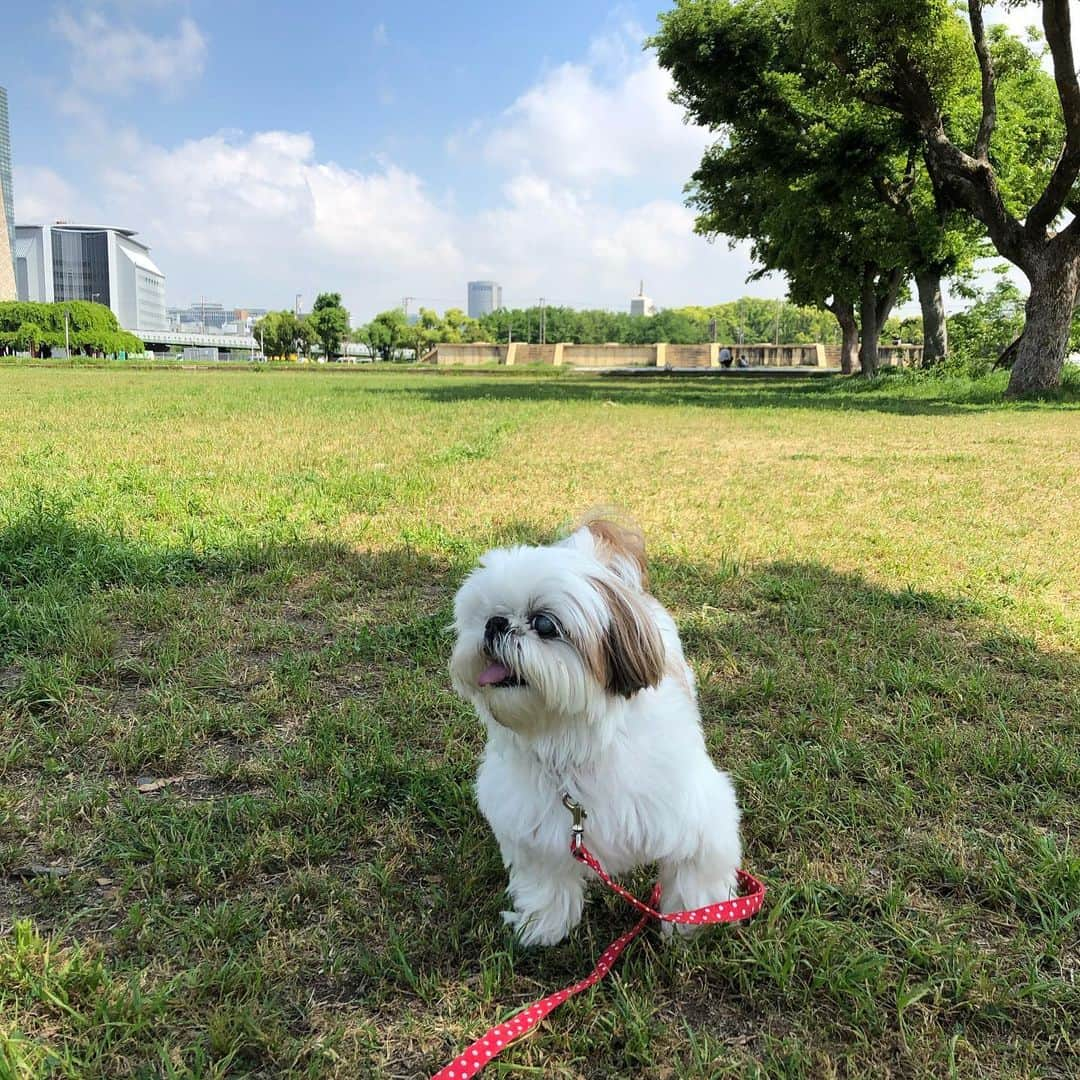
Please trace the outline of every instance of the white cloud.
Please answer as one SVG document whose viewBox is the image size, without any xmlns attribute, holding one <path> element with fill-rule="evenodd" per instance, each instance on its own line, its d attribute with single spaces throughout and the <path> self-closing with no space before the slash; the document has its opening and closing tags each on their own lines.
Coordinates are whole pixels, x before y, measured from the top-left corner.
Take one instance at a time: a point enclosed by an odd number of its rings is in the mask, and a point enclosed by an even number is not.
<svg viewBox="0 0 1080 1080">
<path fill-rule="evenodd" d="M 668 78 L 639 47 L 640 33 L 625 28 L 594 41 L 581 61 L 550 69 L 500 115 L 480 118 L 459 140 L 473 145 L 495 126 L 482 151 L 499 193 L 484 210 L 460 210 L 452 192 L 437 196 L 419 175 L 385 159 L 358 170 L 321 158 L 313 135 L 294 131 L 222 131 L 168 145 L 108 125 L 106 109 L 86 95 L 79 99 L 71 156 L 82 163 L 78 192 L 53 174 L 26 177 L 36 196 L 20 205 L 40 218 L 91 217 L 137 229 L 166 273 L 168 302 L 181 304 L 201 294 L 248 305 L 282 305 L 300 291 L 309 299 L 320 289 L 338 289 L 359 319 L 411 295 L 434 307 L 463 306 L 467 278 L 493 276 L 502 282 L 507 303 L 529 303 L 543 294 L 551 303 L 625 308 L 640 279 L 662 306 L 710 302 L 743 293 L 751 266 L 744 246 L 734 252 L 693 235 L 693 214 L 682 203 L 681 188 L 708 141 L 706 133 L 683 124 L 680 110 L 667 100 Z M 138 30 L 119 32 L 102 15 L 62 16 L 56 30 L 70 42 L 94 19 L 101 30 L 98 65 L 106 54 L 126 55 L 134 35 L 162 44 Z M 131 75 L 116 76 L 107 88 L 116 92 L 133 85 Z M 752 290 L 776 296 L 783 286 L 765 281 Z M 197 69 L 201 51 L 192 49 L 189 67 Z M 157 86 L 173 85 L 158 67 Z M 206 45 L 193 23 L 191 39 Z"/>
<path fill-rule="evenodd" d="M 622 211 L 591 195 L 532 174 L 520 174 L 505 185 L 502 205 L 478 215 L 470 224 L 470 255 L 476 260 L 474 273 L 490 274 L 503 282 L 507 303 L 526 304 L 543 295 L 552 303 L 625 308 L 643 277 L 647 291 L 664 306 L 711 302 L 746 291 L 743 283 L 752 268 L 745 245 L 731 252 L 723 245 L 711 245 L 692 233 L 693 214 L 677 200 L 655 199 Z M 779 289 L 775 283 L 763 283 L 751 290 L 775 295 Z"/>
<path fill-rule="evenodd" d="M 399 301 L 402 290 L 430 292 L 447 272 L 460 276 L 464 267 L 453 236 L 453 222 L 429 196 L 420 177 L 384 160 L 365 173 L 316 158 L 314 139 L 307 133 L 268 131 L 248 135 L 224 132 L 166 147 L 147 142 L 132 132 L 96 135 L 99 215 L 137 229 L 153 247 L 155 257 L 166 273 L 169 302 L 181 302 L 202 292 L 218 294 L 227 302 L 278 304 L 298 290 L 307 295 L 328 287 L 341 290 L 350 304 L 367 312 Z M 114 161 L 137 161 L 136 168 L 117 167 Z"/>
<path fill-rule="evenodd" d="M 132 25 L 117 25 L 100 11 L 86 10 L 77 15 L 63 9 L 51 20 L 52 29 L 70 45 L 72 86 L 72 96 L 77 100 L 81 95 L 122 94 L 141 84 L 150 85 L 165 97 L 175 96 L 185 84 L 201 76 L 205 63 L 207 48 L 206 40 L 196 23 L 189 18 L 181 18 L 174 34 L 155 36 Z"/>
<path fill-rule="evenodd" d="M 17 218 L 18 224 L 47 224 L 57 220 L 82 221 L 95 216 L 96 211 L 92 203 L 88 202 L 82 191 L 74 187 L 52 169 L 36 166 L 21 167 L 17 161 L 14 166 L 14 184 Z"/>
<path fill-rule="evenodd" d="M 659 67 L 653 55 L 639 50 L 643 32 L 631 24 L 593 41 L 585 61 L 556 66 L 505 110 L 484 146 L 489 162 L 509 168 L 537 172 L 577 184 L 601 181 L 657 178 L 681 187 L 698 161 L 709 140 L 708 132 L 684 122 L 682 110 L 667 98 L 672 86 L 670 75 Z"/>
<path fill-rule="evenodd" d="M 724 244 L 712 245 L 693 234 L 693 213 L 683 204 L 682 189 L 711 139 L 707 131 L 684 123 L 682 110 L 668 99 L 672 80 L 640 46 L 645 33 L 631 23 L 593 40 L 583 59 L 550 69 L 503 112 L 482 145 L 487 163 L 508 173 L 499 204 L 473 219 L 467 251 L 476 262 L 475 272 L 502 279 L 507 302 L 528 302 L 542 293 L 553 302 L 625 308 L 643 277 L 648 291 L 664 306 L 708 302 L 750 291 L 776 295 L 783 287 L 774 280 L 747 287 L 744 281 L 752 268 L 745 244 L 730 252 Z M 447 143 L 452 155 L 477 138 L 477 122 Z"/>
</svg>

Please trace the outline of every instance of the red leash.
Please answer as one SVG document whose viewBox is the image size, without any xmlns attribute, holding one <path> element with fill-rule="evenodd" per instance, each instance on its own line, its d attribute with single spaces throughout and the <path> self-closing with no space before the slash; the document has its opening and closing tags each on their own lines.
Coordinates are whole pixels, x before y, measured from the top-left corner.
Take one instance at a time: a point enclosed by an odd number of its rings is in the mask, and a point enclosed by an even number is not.
<svg viewBox="0 0 1080 1080">
<path fill-rule="evenodd" d="M 737 870 L 739 885 L 747 891 L 733 900 L 719 902 L 694 910 L 663 913 L 655 909 L 663 892 L 659 881 L 654 886 L 648 904 L 642 902 L 613 880 L 582 842 L 584 810 L 567 795 L 563 801 L 574 816 L 571 844 L 571 855 L 593 870 L 605 884 L 644 915 L 635 926 L 608 947 L 592 972 L 582 980 L 524 1008 L 508 1020 L 494 1027 L 433 1076 L 431 1080 L 469 1080 L 512 1043 L 531 1030 L 547 1015 L 570 998 L 589 988 L 605 977 L 628 944 L 639 935 L 651 919 L 674 923 L 700 925 L 734 922 L 749 918 L 760 910 L 765 892 L 763 883 L 744 870 Z"/>
</svg>

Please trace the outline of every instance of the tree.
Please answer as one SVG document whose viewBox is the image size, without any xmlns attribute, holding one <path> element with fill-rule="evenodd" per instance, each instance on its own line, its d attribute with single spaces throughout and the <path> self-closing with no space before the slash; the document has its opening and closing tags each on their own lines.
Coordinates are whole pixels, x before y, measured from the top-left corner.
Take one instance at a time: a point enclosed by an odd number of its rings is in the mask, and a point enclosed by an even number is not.
<svg viewBox="0 0 1080 1080">
<path fill-rule="evenodd" d="M 944 0 L 796 0 L 803 21 L 855 97 L 903 119 L 918 134 L 940 204 L 965 210 L 984 225 L 996 250 L 1024 273 L 1030 284 L 1025 328 L 1018 345 L 1008 389 L 1011 396 L 1059 387 L 1073 314 L 1080 291 L 1080 215 L 1063 224 L 1061 214 L 1077 210 L 1077 181 L 1080 174 L 1080 90 L 1071 40 L 1071 21 L 1069 0 L 1039 0 L 1043 28 L 1053 65 L 1055 93 L 1050 98 L 1029 60 L 1012 72 L 1015 97 L 1001 94 L 1003 69 L 995 62 L 994 37 L 984 26 L 982 0 L 967 1 L 967 28 Z M 959 83 L 973 78 L 979 91 L 973 126 L 949 106 Z M 1022 155 L 1024 167 L 1009 174 L 1009 164 Z M 1017 65 L 1015 50 L 1004 61 Z"/>
<path fill-rule="evenodd" d="M 425 353 L 444 337 L 444 330 L 443 323 L 435 311 L 427 308 L 421 307 L 415 322 L 408 326 L 406 337 L 414 352 L 414 359 L 419 362 Z"/>
<path fill-rule="evenodd" d="M 672 72 L 676 87 L 674 96 L 694 121 L 717 132 L 719 138 L 706 153 L 689 186 L 689 203 L 699 211 L 695 230 L 710 238 L 749 239 L 761 273 L 778 269 L 787 275 L 792 299 L 830 309 L 841 328 L 843 370 L 851 370 L 861 327 L 860 367 L 867 375 L 876 372 L 879 335 L 907 277 L 916 274 L 928 319 L 941 318 L 940 278 L 973 254 L 973 238 L 940 217 L 924 172 L 920 177 L 915 150 L 917 141 L 899 118 L 884 115 L 856 99 L 842 100 L 835 94 L 828 65 L 810 49 L 795 12 L 795 0 L 678 0 L 674 10 L 662 16 L 660 31 L 653 41 L 661 64 Z M 943 333 L 934 336 L 944 350 Z"/>
<path fill-rule="evenodd" d="M 409 328 L 405 314 L 397 307 L 377 314 L 363 330 L 365 340 L 372 352 L 385 362 L 389 362 L 394 359 L 399 349 L 405 345 Z"/>
<path fill-rule="evenodd" d="M 120 328 L 115 315 L 107 306 L 87 301 L 65 301 L 54 303 L 24 302 L 0 302 L 0 350 L 25 350 L 36 356 L 51 355 L 51 351 L 68 343 L 73 355 L 118 355 L 122 353 L 138 353 L 145 350 L 144 343 L 136 336 Z"/>
<path fill-rule="evenodd" d="M 278 311 L 270 311 L 256 324 L 255 335 L 260 341 L 265 355 L 273 357 L 286 357 L 293 354 L 302 355 L 315 339 L 315 333 L 309 321 L 297 318 L 293 311 L 285 309 Z"/>
<path fill-rule="evenodd" d="M 349 315 L 342 305 L 340 293 L 320 293 L 314 303 L 312 313 L 308 320 L 311 330 L 322 346 L 323 352 L 328 360 L 341 353 L 341 342 L 348 333 L 349 327 Z"/>
</svg>

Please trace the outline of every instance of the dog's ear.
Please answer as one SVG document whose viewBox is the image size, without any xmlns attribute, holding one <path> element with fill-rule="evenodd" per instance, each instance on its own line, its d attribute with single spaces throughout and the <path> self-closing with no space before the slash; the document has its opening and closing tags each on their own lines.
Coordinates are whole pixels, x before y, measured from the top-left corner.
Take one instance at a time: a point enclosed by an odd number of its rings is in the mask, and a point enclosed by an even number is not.
<svg viewBox="0 0 1080 1080">
<path fill-rule="evenodd" d="M 638 527 L 629 522 L 616 520 L 607 512 L 596 512 L 585 517 L 579 524 L 570 539 L 590 543 L 595 557 L 627 585 L 646 592 L 649 584 L 644 535 Z"/>
<path fill-rule="evenodd" d="M 627 587 L 619 580 L 595 582 L 609 612 L 609 621 L 600 643 L 598 659 L 598 680 L 604 683 L 608 692 L 629 698 L 642 689 L 658 685 L 664 677 L 665 649 L 659 630 L 643 596 L 637 591 Z"/>
</svg>

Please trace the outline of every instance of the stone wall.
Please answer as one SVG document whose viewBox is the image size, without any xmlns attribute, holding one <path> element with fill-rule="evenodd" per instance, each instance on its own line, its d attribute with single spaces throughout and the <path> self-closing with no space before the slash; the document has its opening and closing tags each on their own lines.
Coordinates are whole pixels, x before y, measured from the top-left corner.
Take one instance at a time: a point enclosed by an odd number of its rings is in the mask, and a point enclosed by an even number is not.
<svg viewBox="0 0 1080 1080">
<path fill-rule="evenodd" d="M 656 347 L 652 345 L 641 346 L 618 344 L 588 345 L 565 344 L 563 348 L 563 365 L 577 367 L 623 367 L 656 366 Z"/>
<path fill-rule="evenodd" d="M 714 366 L 712 360 L 713 348 L 710 344 L 698 345 L 689 345 L 667 344 L 664 350 L 663 362 L 667 366 L 680 369 L 695 368 L 707 368 Z"/>
<path fill-rule="evenodd" d="M 543 364 L 579 368 L 613 368 L 646 367 L 676 370 L 717 368 L 723 343 L 694 345 L 668 344 L 631 345 L 619 344 L 583 345 L 569 343 L 540 345 L 515 342 L 508 345 L 484 344 L 439 344 L 423 357 L 423 362 L 446 366 L 458 366 Z M 810 367 L 840 370 L 840 347 L 819 344 L 727 344 L 732 353 L 734 367 L 740 357 L 745 357 L 751 368 L 770 367 L 783 368 Z M 881 366 L 912 366 L 921 362 L 921 345 L 880 346 Z"/>
</svg>

